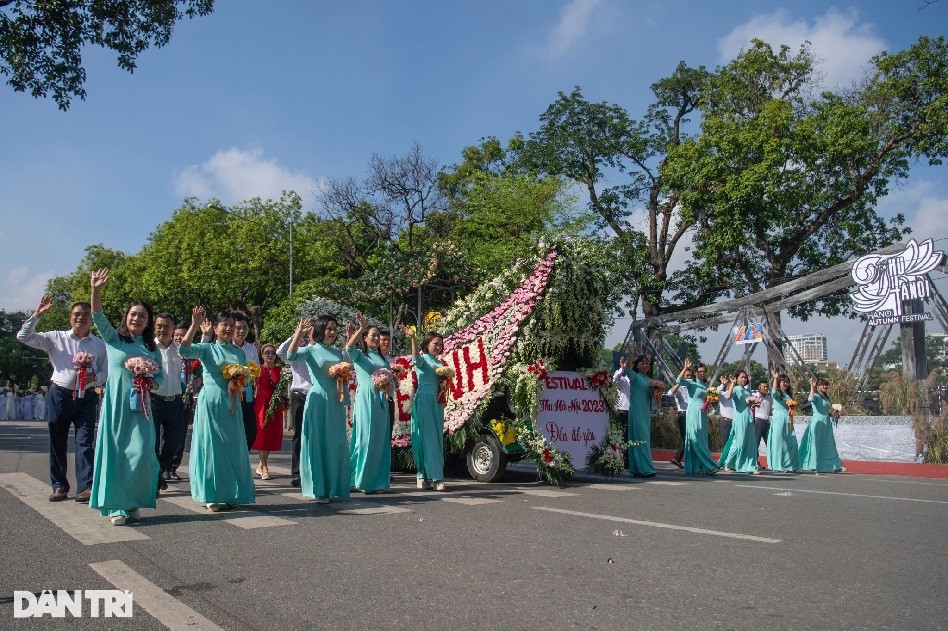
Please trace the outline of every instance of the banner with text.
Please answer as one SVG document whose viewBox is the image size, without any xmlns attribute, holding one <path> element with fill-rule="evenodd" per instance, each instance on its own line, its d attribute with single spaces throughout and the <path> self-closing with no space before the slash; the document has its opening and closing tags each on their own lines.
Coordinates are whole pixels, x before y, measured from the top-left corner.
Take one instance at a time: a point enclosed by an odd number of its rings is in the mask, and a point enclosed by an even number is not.
<svg viewBox="0 0 948 631">
<path fill-rule="evenodd" d="M 545 381 L 545 386 L 541 393 L 537 424 L 540 431 L 557 449 L 570 454 L 573 464 L 578 470 L 584 468 L 588 452 L 603 439 L 608 429 L 608 410 L 604 401 L 598 391 L 576 372 L 560 371 L 549 374 Z"/>
</svg>

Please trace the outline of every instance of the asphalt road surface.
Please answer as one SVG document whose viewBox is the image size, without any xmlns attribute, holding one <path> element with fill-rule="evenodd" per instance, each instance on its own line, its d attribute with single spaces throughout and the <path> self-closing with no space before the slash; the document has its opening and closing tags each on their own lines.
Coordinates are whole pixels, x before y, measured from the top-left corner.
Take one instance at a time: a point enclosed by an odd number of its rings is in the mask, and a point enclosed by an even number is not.
<svg viewBox="0 0 948 631">
<path fill-rule="evenodd" d="M 558 489 L 538 483 L 526 466 L 510 472 L 503 483 L 479 484 L 457 471 L 446 493 L 415 490 L 413 476 L 394 473 L 392 494 L 354 497 L 349 501 L 317 506 L 289 485 L 287 451 L 271 456 L 273 480 L 257 481 L 257 504 L 235 512 L 212 514 L 191 500 L 186 481 L 174 484 L 136 526 L 115 527 L 84 504 L 48 502 L 47 431 L 44 423 L 0 421 L 0 629 L 536 629 L 732 629 L 749 630 L 948 629 L 948 481 L 860 475 L 750 475 L 687 476 L 665 463 L 654 480 L 606 482 L 584 477 Z M 133 618 L 92 618 L 86 605 L 81 618 L 14 619 L 14 591 L 117 589 L 133 591 Z"/>
</svg>

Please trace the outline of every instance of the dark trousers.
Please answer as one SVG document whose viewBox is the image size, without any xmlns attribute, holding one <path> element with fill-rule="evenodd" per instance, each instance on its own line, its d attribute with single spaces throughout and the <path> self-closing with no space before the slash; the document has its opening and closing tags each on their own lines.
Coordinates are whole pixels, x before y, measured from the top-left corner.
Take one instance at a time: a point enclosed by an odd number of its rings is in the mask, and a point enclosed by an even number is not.
<svg viewBox="0 0 948 631">
<path fill-rule="evenodd" d="M 684 452 L 684 448 L 686 428 L 686 414 L 683 412 L 677 412 L 676 419 L 677 426 L 681 439 L 681 443 L 674 456 L 675 461 L 682 462 Z"/>
<path fill-rule="evenodd" d="M 83 397 L 73 399 L 73 392 L 51 384 L 47 399 L 47 414 L 50 438 L 49 462 L 51 483 L 54 490 L 58 488 L 68 492 L 70 488 L 67 475 L 67 451 L 70 426 L 75 424 L 75 459 L 76 491 L 81 492 L 92 487 L 93 474 L 96 412 L 99 397 L 93 389 L 88 389 Z"/>
<path fill-rule="evenodd" d="M 291 395 L 289 412 L 293 422 L 293 430 L 292 443 L 293 449 L 291 461 L 291 476 L 294 478 L 300 478 L 300 464 L 301 442 L 303 419 L 303 414 L 306 397 L 306 393 L 296 391 L 292 391 Z"/>
<path fill-rule="evenodd" d="M 755 439 L 755 449 L 759 449 L 761 440 L 763 440 L 765 445 L 767 444 L 767 438 L 771 423 L 770 423 L 769 419 L 762 419 L 754 418 Z"/>
<path fill-rule="evenodd" d="M 243 418 L 243 422 L 248 448 L 248 452 L 252 450 L 255 441 L 257 430 L 257 422 L 253 402 L 242 401 L 241 404 Z"/>
<path fill-rule="evenodd" d="M 182 462 L 186 444 L 187 436 L 187 428 L 193 424 L 197 400 L 195 396 L 192 396 L 190 401 L 186 402 L 183 413 L 184 419 L 184 428 L 181 441 L 178 449 L 172 458 L 170 470 L 175 472 Z"/>
<path fill-rule="evenodd" d="M 159 471 L 163 473 L 175 469 L 174 460 L 179 452 L 183 452 L 183 445 L 187 428 L 184 416 L 184 407 L 180 396 L 168 402 L 159 396 L 152 396 L 151 402 L 156 439 L 155 450 L 159 463 Z"/>
<path fill-rule="evenodd" d="M 731 431 L 733 419 L 726 418 L 724 417 L 720 417 L 719 424 L 719 434 L 721 442 L 722 448 L 726 443 L 729 437 Z"/>
</svg>

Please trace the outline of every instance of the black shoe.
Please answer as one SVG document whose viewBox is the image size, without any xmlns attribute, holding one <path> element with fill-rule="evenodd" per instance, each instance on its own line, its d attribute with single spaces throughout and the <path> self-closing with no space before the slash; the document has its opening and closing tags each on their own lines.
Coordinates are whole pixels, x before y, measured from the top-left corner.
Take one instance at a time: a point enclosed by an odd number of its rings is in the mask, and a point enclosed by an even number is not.
<svg viewBox="0 0 948 631">
<path fill-rule="evenodd" d="M 165 476 L 159 476 L 158 485 L 158 489 L 161 490 L 167 490 L 168 488 L 168 484 L 164 477 Z"/>
<path fill-rule="evenodd" d="M 673 459 L 669 462 L 678 468 L 683 470 L 683 463 L 677 459 Z"/>
<path fill-rule="evenodd" d="M 177 471 L 173 470 L 167 473 L 167 479 L 171 481 L 180 481 L 183 479 L 175 472 Z"/>
<path fill-rule="evenodd" d="M 291 486 L 296 487 L 300 487 L 301 485 L 301 481 L 299 477 L 293 477 L 290 482 Z"/>
</svg>

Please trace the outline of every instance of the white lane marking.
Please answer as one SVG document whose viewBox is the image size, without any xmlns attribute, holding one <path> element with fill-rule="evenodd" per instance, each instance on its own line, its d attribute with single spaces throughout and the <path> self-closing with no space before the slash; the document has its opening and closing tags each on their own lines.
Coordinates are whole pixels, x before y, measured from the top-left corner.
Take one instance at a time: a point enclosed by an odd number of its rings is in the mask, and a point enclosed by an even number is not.
<svg viewBox="0 0 948 631">
<path fill-rule="evenodd" d="M 775 544 L 783 540 L 760 537 L 737 533 L 733 533 L 686 526 L 639 520 L 613 516 L 580 512 L 549 507 L 534 506 L 533 508 L 539 510 L 584 517 L 609 521 L 691 532 L 701 534 Z"/>
<path fill-rule="evenodd" d="M 365 515 L 396 514 L 401 513 L 412 512 L 410 509 L 385 505 L 378 505 L 376 506 L 353 509 L 348 509 L 339 511 L 340 514 Z"/>
<path fill-rule="evenodd" d="M 523 494 L 551 498 L 558 498 L 563 497 L 576 496 L 576 493 L 570 493 L 562 491 L 542 489 L 530 489 L 521 487 L 516 489 L 518 491 Z"/>
<path fill-rule="evenodd" d="M 52 491 L 48 485 L 23 472 L 0 474 L 0 486 L 58 527 L 84 545 L 104 544 L 127 541 L 148 540 L 150 537 L 129 526 L 118 527 L 111 524 L 108 518 L 100 516 L 98 511 L 90 509 L 87 504 L 78 504 L 71 498 L 61 502 L 49 502 L 47 498 Z"/>
<path fill-rule="evenodd" d="M 142 609 L 164 626 L 173 631 L 205 631 L 220 630 L 221 628 L 163 590 L 157 585 L 136 572 L 118 559 L 90 564 L 90 567 L 118 589 L 131 591 L 134 604 Z"/>
<path fill-rule="evenodd" d="M 466 505 L 480 505 L 492 503 L 499 503 L 503 500 L 477 497 L 444 497 L 441 501 Z"/>
<path fill-rule="evenodd" d="M 297 525 L 295 522 L 278 517 L 266 515 L 252 510 L 240 508 L 230 511 L 214 513 L 207 509 L 205 504 L 196 503 L 190 496 L 178 496 L 172 497 L 162 496 L 161 499 L 192 512 L 216 517 L 230 524 L 246 529 L 292 525 Z"/>
<path fill-rule="evenodd" d="M 898 497 L 861 494 L 838 492 L 789 488 L 766 486 L 736 484 L 732 486 L 748 488 L 783 491 L 792 491 L 802 493 L 810 493 L 854 497 L 859 497 L 877 499 L 885 499 L 903 501 L 907 501 L 942 504 L 948 504 L 948 501 Z"/>
<path fill-rule="evenodd" d="M 597 483 L 585 485 L 583 488 L 595 489 L 598 490 L 621 491 L 637 490 L 638 487 L 627 483 L 617 482 L 619 483 Z"/>
<path fill-rule="evenodd" d="M 655 485 L 678 486 L 690 484 L 688 482 L 670 481 L 648 480 L 644 483 Z"/>
</svg>

